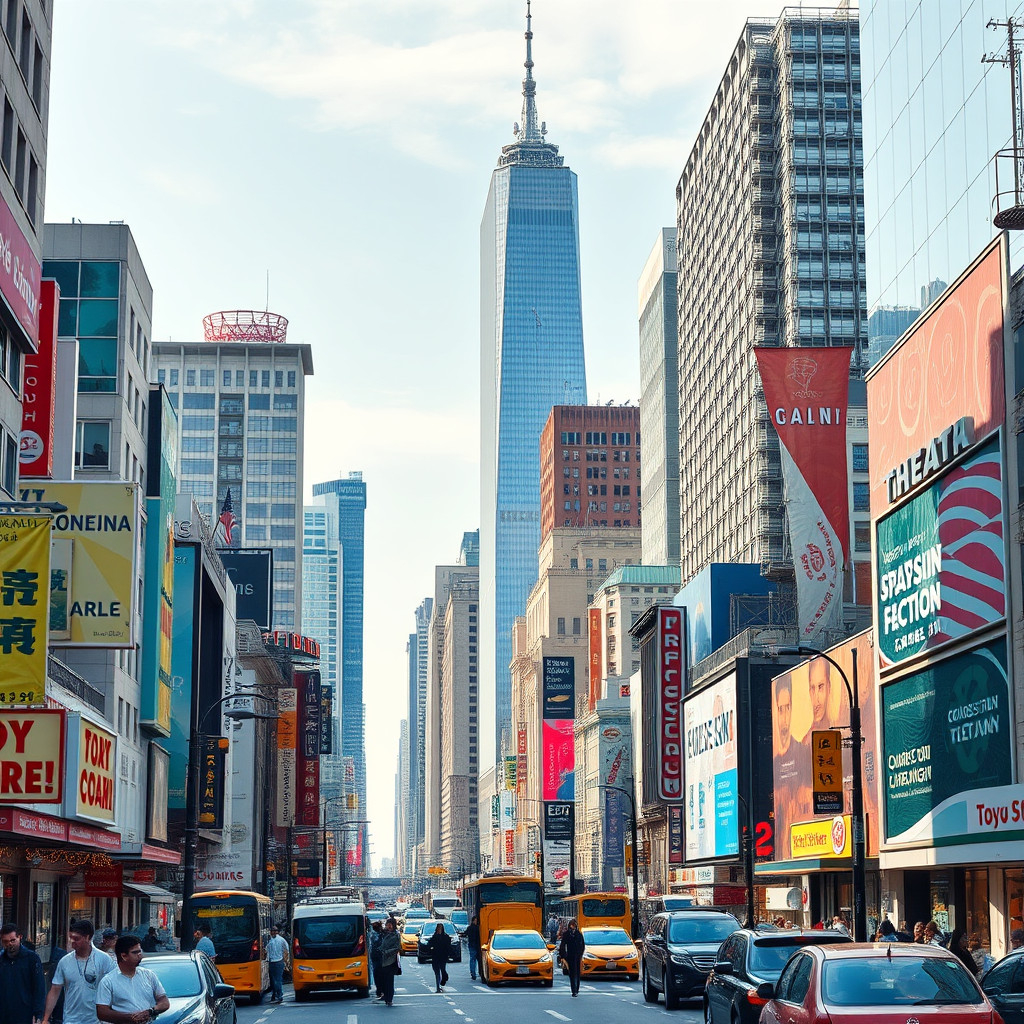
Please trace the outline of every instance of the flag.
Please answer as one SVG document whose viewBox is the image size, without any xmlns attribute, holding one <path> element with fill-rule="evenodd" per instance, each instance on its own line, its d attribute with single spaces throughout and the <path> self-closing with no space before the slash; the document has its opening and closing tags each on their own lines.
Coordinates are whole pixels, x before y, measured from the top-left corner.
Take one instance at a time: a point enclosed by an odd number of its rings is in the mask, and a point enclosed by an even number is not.
<svg viewBox="0 0 1024 1024">
<path fill-rule="evenodd" d="M 238 547 L 235 538 L 235 532 L 238 525 L 233 511 L 230 487 L 225 495 L 214 536 L 216 546 L 224 548 Z"/>
</svg>

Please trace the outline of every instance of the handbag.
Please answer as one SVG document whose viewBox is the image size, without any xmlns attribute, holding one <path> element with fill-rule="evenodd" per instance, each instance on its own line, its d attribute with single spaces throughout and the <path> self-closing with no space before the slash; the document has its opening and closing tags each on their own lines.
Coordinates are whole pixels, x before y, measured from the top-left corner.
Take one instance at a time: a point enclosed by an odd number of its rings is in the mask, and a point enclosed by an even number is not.
<svg viewBox="0 0 1024 1024">
<path fill-rule="evenodd" d="M 395 962 L 394 971 L 394 975 L 402 975 L 402 968 L 400 956 Z"/>
</svg>

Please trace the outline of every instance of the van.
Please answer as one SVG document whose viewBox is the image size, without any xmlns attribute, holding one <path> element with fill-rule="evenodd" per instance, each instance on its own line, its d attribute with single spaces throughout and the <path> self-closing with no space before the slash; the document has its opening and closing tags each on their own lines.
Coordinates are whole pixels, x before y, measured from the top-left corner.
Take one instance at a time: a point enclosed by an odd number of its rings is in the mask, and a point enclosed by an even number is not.
<svg viewBox="0 0 1024 1024">
<path fill-rule="evenodd" d="M 333 897 L 315 897 L 296 904 L 292 917 L 292 977 L 296 1001 L 307 1001 L 313 991 L 346 989 L 354 990 L 361 999 L 369 996 L 370 975 L 368 941 L 365 931 L 365 907 L 362 903 L 346 902 Z"/>
</svg>

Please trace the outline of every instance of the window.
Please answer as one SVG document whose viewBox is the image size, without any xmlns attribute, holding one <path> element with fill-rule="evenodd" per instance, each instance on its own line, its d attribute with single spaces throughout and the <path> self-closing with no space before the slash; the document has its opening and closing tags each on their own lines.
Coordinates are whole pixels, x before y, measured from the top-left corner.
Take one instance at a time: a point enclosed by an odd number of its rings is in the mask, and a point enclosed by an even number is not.
<svg viewBox="0 0 1024 1024">
<path fill-rule="evenodd" d="M 235 385 L 236 389 L 241 390 L 244 388 L 245 374 L 244 370 L 239 369 L 235 371 Z"/>
<path fill-rule="evenodd" d="M 573 617 L 573 635 L 577 636 L 581 635 L 581 617 Z"/>
<path fill-rule="evenodd" d="M 9 173 L 11 169 L 13 156 L 13 142 L 15 126 L 15 114 L 12 106 L 5 97 L 3 109 L 3 122 L 2 143 L 0 143 L 0 159 Z"/>
<path fill-rule="evenodd" d="M 196 387 L 196 372 L 193 368 L 186 370 L 186 387 Z"/>
<path fill-rule="evenodd" d="M 245 515 L 247 520 L 256 519 L 262 519 L 267 518 L 268 512 L 268 507 L 266 503 L 247 503 L 245 507 Z"/>
<path fill-rule="evenodd" d="M 868 552 L 871 548 L 870 524 L 865 522 L 855 522 L 855 537 L 854 550 L 860 552 Z"/>
<path fill-rule="evenodd" d="M 182 438 L 182 453 L 191 453 L 212 454 L 214 447 L 214 439 L 209 436 L 199 436 L 197 437 L 190 436 Z"/>
<path fill-rule="evenodd" d="M 274 394 L 274 410 L 297 410 L 297 396 L 293 395 L 286 395 Z"/>
<path fill-rule="evenodd" d="M 261 387 L 265 389 L 270 387 L 270 370 L 262 370 L 261 373 Z"/>
<path fill-rule="evenodd" d="M 283 371 L 275 371 L 274 379 L 276 388 L 280 388 L 284 386 L 284 376 Z"/>
<path fill-rule="evenodd" d="M 211 394 L 197 393 L 187 393 L 182 396 L 182 409 L 194 409 L 213 410 L 215 407 L 215 395 Z M 189 370 L 185 374 L 194 376 L 195 371 Z"/>
<path fill-rule="evenodd" d="M 222 370 L 222 386 L 228 389 L 231 385 L 232 375 L 230 370 Z"/>
<path fill-rule="evenodd" d="M 166 383 L 166 369 L 159 369 L 157 375 L 158 383 L 162 384 Z"/>
<path fill-rule="evenodd" d="M 852 449 L 852 468 L 854 472 L 869 472 L 868 457 L 868 444 L 853 444 Z"/>
<path fill-rule="evenodd" d="M 869 484 L 866 482 L 853 482 L 854 511 L 868 511 L 870 507 L 870 501 Z"/>
<path fill-rule="evenodd" d="M 557 635 L 564 636 L 566 632 L 565 617 L 557 617 L 556 630 Z"/>
<path fill-rule="evenodd" d="M 258 371 L 250 370 L 249 373 L 249 388 L 256 388 L 258 385 Z"/>
<path fill-rule="evenodd" d="M 250 394 L 248 397 L 248 405 L 250 410 L 270 410 L 270 395 Z"/>
<path fill-rule="evenodd" d="M 294 388 L 296 385 L 296 371 L 288 371 L 287 376 L 287 388 Z"/>
<path fill-rule="evenodd" d="M 295 508 L 293 504 L 279 503 L 272 503 L 270 512 L 271 518 L 294 518 Z"/>
<path fill-rule="evenodd" d="M 206 388 L 211 388 L 215 386 L 215 371 L 212 369 L 200 369 L 200 386 Z"/>
<path fill-rule="evenodd" d="M 17 436 L 0 431 L 4 438 L 3 453 L 3 462 L 2 485 L 4 490 L 13 497 L 16 493 L 18 466 L 18 441 Z"/>
<path fill-rule="evenodd" d="M 177 388 L 179 383 L 179 369 L 170 369 L 170 386 L 173 388 Z"/>
</svg>

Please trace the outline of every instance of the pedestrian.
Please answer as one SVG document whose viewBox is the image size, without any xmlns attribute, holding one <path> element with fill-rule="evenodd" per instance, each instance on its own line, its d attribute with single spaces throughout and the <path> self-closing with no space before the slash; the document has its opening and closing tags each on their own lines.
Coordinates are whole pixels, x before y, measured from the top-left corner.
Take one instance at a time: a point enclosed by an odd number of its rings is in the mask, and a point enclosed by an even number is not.
<svg viewBox="0 0 1024 1024">
<path fill-rule="evenodd" d="M 438 922 L 427 944 L 430 954 L 430 961 L 435 976 L 436 992 L 442 992 L 449 979 L 447 969 L 447 965 L 451 951 L 451 940 L 445 930 L 443 923 Z"/>
<path fill-rule="evenodd" d="M 115 944 L 118 937 L 118 932 L 110 926 L 102 930 L 98 936 L 98 941 L 94 940 L 98 949 L 108 954 L 116 967 L 116 956 L 114 950 Z"/>
<path fill-rule="evenodd" d="M 206 953 L 212 960 L 216 960 L 216 951 L 211 937 L 212 933 L 212 929 L 208 921 L 203 921 L 195 928 L 194 935 L 196 942 L 195 949 L 202 952 Z"/>
<path fill-rule="evenodd" d="M 43 968 L 39 956 L 22 944 L 22 936 L 16 924 L 6 923 L 0 929 L 0 941 L 3 947 L 3 953 L 0 957 L 0 1024 L 35 1024 L 43 1018 L 46 992 Z"/>
<path fill-rule="evenodd" d="M 570 980 L 571 996 L 576 997 L 579 991 L 583 955 L 585 948 L 585 941 L 582 933 L 579 929 L 576 919 L 572 917 L 569 921 L 563 934 L 559 951 L 559 958 L 565 962 Z"/>
<path fill-rule="evenodd" d="M 378 920 L 373 922 L 369 937 L 369 945 L 372 974 L 372 980 L 375 986 L 375 1001 L 381 1001 L 383 997 L 381 985 L 381 944 L 383 936 L 383 924 Z"/>
<path fill-rule="evenodd" d="M 157 951 L 159 942 L 155 926 L 150 926 L 146 934 L 142 939 L 140 943 L 144 953 L 152 953 Z"/>
<path fill-rule="evenodd" d="M 68 936 L 71 950 L 58 962 L 46 1000 L 42 1024 L 56 1024 L 56 1009 L 61 995 L 64 1000 L 63 1020 L 68 1024 L 96 1024 L 96 996 L 99 982 L 103 976 L 115 969 L 113 960 L 93 945 L 94 928 L 90 920 L 80 919 L 70 926 Z"/>
<path fill-rule="evenodd" d="M 389 1007 L 393 1005 L 394 993 L 394 977 L 401 972 L 400 956 L 401 952 L 401 940 L 393 918 L 389 918 L 384 927 L 384 932 L 381 942 L 381 987 L 384 1004 Z"/>
<path fill-rule="evenodd" d="M 883 942 L 890 942 L 899 941 L 897 936 L 895 927 L 891 921 L 887 918 L 883 918 L 879 923 L 878 930 L 876 936 L 876 941 Z"/>
<path fill-rule="evenodd" d="M 559 928 L 559 919 L 552 910 L 547 923 L 547 929 L 548 941 L 555 944 L 558 940 Z"/>
<path fill-rule="evenodd" d="M 915 923 L 913 930 L 913 942 L 917 944 L 924 944 L 925 942 L 924 936 L 925 924 L 922 920 Z M 1022 932 L 1022 936 L 1024 936 L 1024 932 Z"/>
<path fill-rule="evenodd" d="M 949 941 L 948 948 L 968 969 L 974 978 L 979 974 L 979 967 L 969 949 L 968 937 L 965 929 L 957 927 L 952 931 Z"/>
<path fill-rule="evenodd" d="M 96 1015 L 98 1020 L 110 1024 L 147 1024 L 171 1006 L 162 984 L 154 973 L 141 965 L 143 953 L 139 939 L 131 935 L 122 935 L 116 940 L 114 948 L 118 969 L 107 972 L 99 982 L 96 995 Z"/>
<path fill-rule="evenodd" d="M 268 965 L 271 984 L 271 1002 L 281 1003 L 283 999 L 283 981 L 285 968 L 288 955 L 288 944 L 279 933 L 279 928 L 275 925 L 271 925 L 271 937 L 267 944 Z"/>
<path fill-rule="evenodd" d="M 933 919 L 924 926 L 923 938 L 924 943 L 940 947 L 944 947 L 942 932 L 937 923 Z"/>
<path fill-rule="evenodd" d="M 831 930 L 838 931 L 847 936 L 851 935 L 848 928 L 841 914 L 837 914 L 833 916 L 832 921 Z"/>
<path fill-rule="evenodd" d="M 1024 947 L 1024 929 L 1018 928 L 1012 930 L 1010 934 L 1010 949 L 1013 950 Z"/>
<path fill-rule="evenodd" d="M 471 980 L 476 980 L 478 965 L 480 957 L 480 929 L 478 916 L 474 914 L 466 932 L 466 939 L 469 956 L 469 960 Z"/>
</svg>

